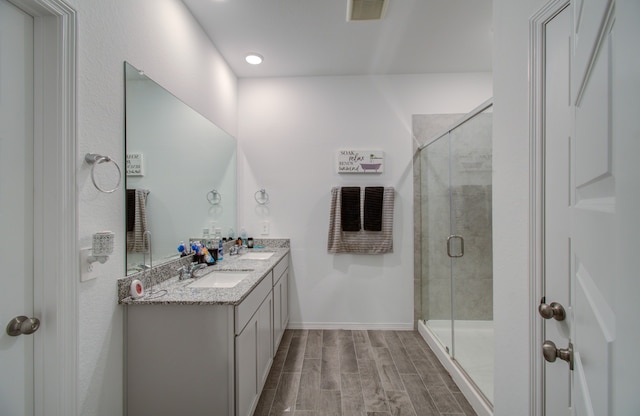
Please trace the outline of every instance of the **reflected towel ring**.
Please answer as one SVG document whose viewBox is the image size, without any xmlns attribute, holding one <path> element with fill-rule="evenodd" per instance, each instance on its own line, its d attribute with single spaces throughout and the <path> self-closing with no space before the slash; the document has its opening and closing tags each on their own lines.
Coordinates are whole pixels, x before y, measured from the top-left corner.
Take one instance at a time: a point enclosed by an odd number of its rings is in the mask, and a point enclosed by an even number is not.
<svg viewBox="0 0 640 416">
<path fill-rule="evenodd" d="M 221 203 L 222 199 L 221 194 L 215 189 L 214 189 L 207 193 L 207 199 L 210 203 L 212 205 L 218 205 Z"/>
<path fill-rule="evenodd" d="M 263 188 L 262 188 L 254 194 L 254 198 L 258 204 L 262 205 L 266 205 L 269 201 L 269 196 L 265 189 Z M 258 194 L 262 194 L 260 198 L 259 199 Z"/>
<path fill-rule="evenodd" d="M 97 154 L 87 153 L 85 156 L 85 160 L 88 164 L 92 165 L 91 174 L 91 178 L 94 185 L 98 190 L 104 193 L 113 193 L 119 186 L 121 182 L 122 177 L 121 170 L 118 164 L 111 157 Z M 106 163 L 111 161 L 115 166 L 117 170 L 118 174 L 118 179 L 117 183 L 113 189 L 107 190 L 98 185 L 95 178 L 95 166 L 102 163 Z"/>
</svg>

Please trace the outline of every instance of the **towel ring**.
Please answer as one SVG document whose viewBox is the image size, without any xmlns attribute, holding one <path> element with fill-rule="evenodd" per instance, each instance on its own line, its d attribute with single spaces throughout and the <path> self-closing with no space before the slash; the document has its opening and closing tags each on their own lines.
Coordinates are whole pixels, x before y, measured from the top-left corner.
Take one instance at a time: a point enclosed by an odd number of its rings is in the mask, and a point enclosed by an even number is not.
<svg viewBox="0 0 640 416">
<path fill-rule="evenodd" d="M 218 205 L 221 203 L 222 199 L 221 194 L 215 189 L 214 189 L 207 193 L 207 199 L 211 205 Z"/>
<path fill-rule="evenodd" d="M 121 182 L 122 176 L 121 170 L 118 164 L 111 157 L 97 154 L 87 153 L 85 156 L 85 160 L 88 164 L 92 165 L 91 174 L 91 178 L 94 185 L 98 190 L 104 193 L 112 193 L 117 190 Z M 98 185 L 95 178 L 95 166 L 102 163 L 106 163 L 111 161 L 115 166 L 117 170 L 118 174 L 118 179 L 117 183 L 114 188 L 109 190 L 105 189 Z"/>
<path fill-rule="evenodd" d="M 262 188 L 254 194 L 254 198 L 258 204 L 262 205 L 266 205 L 269 201 L 269 196 L 265 189 L 263 188 Z M 259 199 L 258 194 L 262 194 L 260 198 Z"/>
</svg>

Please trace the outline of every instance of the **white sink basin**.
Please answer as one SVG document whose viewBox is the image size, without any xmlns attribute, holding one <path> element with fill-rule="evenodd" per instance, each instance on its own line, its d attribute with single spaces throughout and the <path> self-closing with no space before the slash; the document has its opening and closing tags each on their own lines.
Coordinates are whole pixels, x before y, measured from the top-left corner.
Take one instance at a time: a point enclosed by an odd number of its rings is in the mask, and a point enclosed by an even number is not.
<svg viewBox="0 0 640 416">
<path fill-rule="evenodd" d="M 274 255 L 276 253 L 270 252 L 251 252 L 249 253 L 241 254 L 240 259 L 251 260 L 264 260 L 268 259 Z"/>
<path fill-rule="evenodd" d="M 234 287 L 251 274 L 249 272 L 220 271 L 216 272 L 213 272 L 188 285 L 191 288 L 230 288 Z"/>
</svg>

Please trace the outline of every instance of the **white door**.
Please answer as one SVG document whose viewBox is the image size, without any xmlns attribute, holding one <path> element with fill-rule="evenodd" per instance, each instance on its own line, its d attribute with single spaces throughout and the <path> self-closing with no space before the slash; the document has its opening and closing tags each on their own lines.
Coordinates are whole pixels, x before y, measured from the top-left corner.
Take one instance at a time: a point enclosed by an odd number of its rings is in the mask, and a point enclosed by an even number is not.
<svg viewBox="0 0 640 416">
<path fill-rule="evenodd" d="M 34 415 L 33 385 L 34 335 L 9 336 L 5 328 L 11 319 L 17 316 L 33 317 L 33 267 L 32 256 L 36 255 L 33 251 L 33 18 L 5 0 L 0 0 L 0 228 L 2 235 L 0 242 L 0 272 L 2 288 L 0 298 L 0 415 Z"/>
<path fill-rule="evenodd" d="M 638 146 L 621 132 L 638 130 L 638 119 L 619 124 L 617 113 L 626 110 L 617 104 L 633 93 L 638 81 L 621 87 L 614 74 L 619 64 L 637 66 L 638 38 L 621 43 L 617 37 L 614 1 L 600 0 L 575 1 L 546 25 L 544 148 L 544 296 L 541 308 L 548 313 L 544 333 L 547 362 L 544 371 L 545 412 L 547 416 L 566 415 L 602 415 L 625 414 L 618 411 L 628 405 L 637 392 L 626 396 L 616 393 L 630 387 L 619 383 L 626 378 L 624 364 L 637 367 L 635 355 L 628 354 L 631 349 L 621 346 L 621 336 L 615 332 L 621 322 L 640 320 L 640 308 L 635 300 L 638 294 L 619 285 L 626 280 L 622 265 L 631 263 L 631 258 L 619 256 L 620 251 L 638 250 L 638 237 L 625 232 L 624 226 L 634 227 L 638 220 L 623 213 L 633 211 L 638 214 L 638 182 L 620 180 L 621 176 L 640 178 L 640 163 L 621 162 L 630 158 L 621 156 Z M 560 321 L 561 309 L 561 304 L 567 317 Z"/>
</svg>

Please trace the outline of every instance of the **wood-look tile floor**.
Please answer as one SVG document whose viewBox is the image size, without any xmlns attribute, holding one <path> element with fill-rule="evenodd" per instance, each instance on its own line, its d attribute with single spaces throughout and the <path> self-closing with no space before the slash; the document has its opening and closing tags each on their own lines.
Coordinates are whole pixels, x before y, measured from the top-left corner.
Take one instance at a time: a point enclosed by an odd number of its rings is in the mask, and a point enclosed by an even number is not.
<svg viewBox="0 0 640 416">
<path fill-rule="evenodd" d="M 476 415 L 454 382 L 417 331 L 315 330 L 287 330 L 275 357 L 254 416 L 419 416 Z"/>
</svg>

